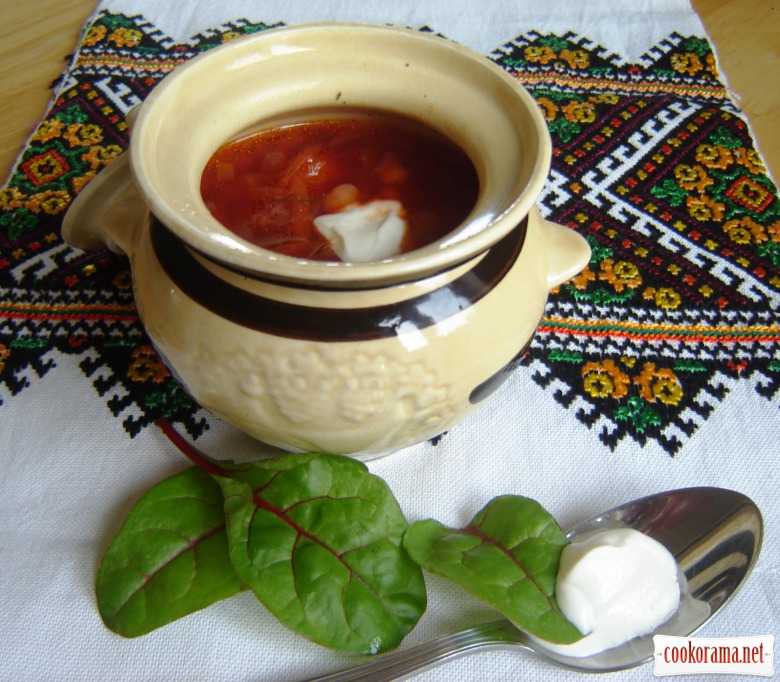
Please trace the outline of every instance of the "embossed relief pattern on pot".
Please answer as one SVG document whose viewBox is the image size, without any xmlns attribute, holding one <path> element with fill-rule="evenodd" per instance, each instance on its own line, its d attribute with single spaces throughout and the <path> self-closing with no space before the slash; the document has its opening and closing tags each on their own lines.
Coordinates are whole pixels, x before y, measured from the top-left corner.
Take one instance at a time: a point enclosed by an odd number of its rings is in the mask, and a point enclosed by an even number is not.
<svg viewBox="0 0 780 682">
<path fill-rule="evenodd" d="M 336 430 L 340 425 L 381 422 L 398 422 L 409 434 L 425 432 L 429 426 L 454 412 L 450 402 L 452 391 L 421 358 L 405 362 L 384 352 L 348 354 L 341 348 L 289 341 L 284 343 L 287 352 L 275 343 L 246 345 L 216 351 L 203 346 L 189 356 L 194 367 L 198 367 L 198 386 L 193 388 L 206 402 L 208 397 L 225 395 L 227 376 L 239 377 L 235 387 L 240 395 L 233 398 L 243 400 L 255 419 L 268 422 L 281 416 L 296 425 L 325 430 Z"/>
<path fill-rule="evenodd" d="M 362 353 L 355 356 L 346 364 L 336 349 L 311 347 L 301 352 L 296 350 L 282 357 L 275 356 L 272 362 L 264 362 L 268 384 L 268 389 L 280 411 L 293 422 L 327 426 L 335 420 L 356 423 L 388 418 L 402 422 L 409 420 L 423 426 L 431 414 L 440 414 L 445 406 L 449 392 L 448 387 L 439 383 L 435 373 L 419 361 L 409 364 L 403 363 L 388 355 Z"/>
</svg>

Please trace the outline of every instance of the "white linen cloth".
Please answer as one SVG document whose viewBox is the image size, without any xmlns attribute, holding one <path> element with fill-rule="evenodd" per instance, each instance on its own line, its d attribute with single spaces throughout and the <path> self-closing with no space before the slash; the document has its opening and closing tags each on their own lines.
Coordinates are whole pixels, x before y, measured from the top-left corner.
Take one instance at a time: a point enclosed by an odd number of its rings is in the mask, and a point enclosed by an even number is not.
<svg viewBox="0 0 780 682">
<path fill-rule="evenodd" d="M 150 427 L 131 440 L 89 382 L 67 379 L 81 375 L 75 356 L 56 356 L 57 370 L 29 380 L 30 386 L 0 410 L 0 680 L 124 680 L 293 681 L 349 667 L 358 660 L 324 649 L 286 630 L 247 592 L 139 638 L 125 640 L 105 629 L 95 607 L 94 575 L 103 552 L 137 497 L 159 480 L 189 465 L 161 432 Z M 700 634 L 710 637 L 780 634 L 780 497 L 778 493 L 779 401 L 760 398 L 749 381 L 722 380 L 731 393 L 673 459 L 650 441 L 644 446 L 625 438 L 612 453 L 568 410 L 530 379 L 534 366 L 519 368 L 495 397 L 436 445 L 422 444 L 369 463 L 369 469 L 389 483 L 409 521 L 431 517 L 451 525 L 464 525 L 490 498 L 512 492 L 536 498 L 565 528 L 632 498 L 674 488 L 704 485 L 735 489 L 750 496 L 762 510 L 766 525 L 764 548 L 755 571 L 737 596 Z M 686 0 L 583 2 L 548 0 L 544 3 L 452 0 L 380 2 L 279 0 L 187 0 L 103 0 L 96 9 L 142 16 L 179 41 L 231 19 L 292 23 L 328 20 L 355 20 L 431 28 L 485 53 L 526 30 L 584 35 L 631 61 L 672 32 L 705 37 L 704 29 Z M 491 652 L 468 657 L 419 675 L 420 682 L 543 680 L 580 678 L 523 652 Z M 429 610 L 401 646 L 407 647 L 494 617 L 495 613 L 445 581 L 427 575 Z M 231 428 L 216 422 L 197 447 L 221 458 L 250 457 L 258 446 Z M 650 665 L 603 677 L 611 682 L 649 679 Z"/>
</svg>

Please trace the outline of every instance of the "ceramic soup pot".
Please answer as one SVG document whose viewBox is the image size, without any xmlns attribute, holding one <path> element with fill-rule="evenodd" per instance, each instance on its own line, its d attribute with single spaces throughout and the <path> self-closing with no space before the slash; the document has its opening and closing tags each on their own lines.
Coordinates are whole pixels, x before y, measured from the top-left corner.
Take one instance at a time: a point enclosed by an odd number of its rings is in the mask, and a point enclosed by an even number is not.
<svg viewBox="0 0 780 682">
<path fill-rule="evenodd" d="M 453 427 L 491 394 L 527 347 L 542 316 L 549 291 L 578 273 L 590 259 L 590 247 L 576 232 L 542 219 L 534 205 L 549 171 L 552 142 L 535 100 L 508 74 L 485 57 L 443 38 L 407 29 L 371 25 L 330 23 L 275 29 L 228 42 L 173 70 L 132 114 L 130 149 L 101 172 L 74 201 L 63 223 L 64 239 L 83 250 L 107 247 L 127 255 L 131 263 L 135 300 L 143 325 L 164 362 L 199 404 L 257 439 L 288 450 L 320 451 L 369 458 L 429 439 Z M 466 220 L 444 238 L 425 247 L 380 261 L 358 263 L 320 262 L 276 254 L 243 240 L 221 225 L 208 210 L 200 194 L 201 171 L 217 148 L 240 132 L 305 112 L 339 111 L 342 107 L 379 110 L 412 118 L 450 138 L 468 154 L 479 176 L 479 198 Z"/>
</svg>

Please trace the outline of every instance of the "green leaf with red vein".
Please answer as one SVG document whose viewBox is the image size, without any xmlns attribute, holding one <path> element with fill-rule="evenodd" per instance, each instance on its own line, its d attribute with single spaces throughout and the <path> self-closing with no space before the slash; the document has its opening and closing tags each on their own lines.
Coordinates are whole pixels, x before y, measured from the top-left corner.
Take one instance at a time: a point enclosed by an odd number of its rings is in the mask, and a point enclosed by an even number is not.
<svg viewBox="0 0 780 682">
<path fill-rule="evenodd" d="M 219 464 L 224 475 L 216 477 L 223 489 L 230 556 L 236 571 L 260 600 L 282 623 L 313 641 L 336 650 L 373 654 L 396 647 L 421 617 L 427 602 L 422 571 L 409 557 L 401 544 L 407 523 L 388 486 L 358 461 L 341 456 L 302 454 L 238 465 Z"/>
<path fill-rule="evenodd" d="M 139 636 L 245 589 L 229 561 L 221 489 L 207 473 L 198 468 L 190 468 L 159 483 L 138 500 L 103 557 L 96 579 L 96 593 L 98 609 L 107 627 L 119 634 L 128 637 Z"/>
<path fill-rule="evenodd" d="M 454 581 L 478 598 L 499 610 L 520 629 L 545 640 L 562 643 L 571 643 L 581 638 L 581 633 L 563 616 L 553 597 L 561 554 L 568 540 L 552 516 L 535 501 L 525 497 L 508 495 L 495 498 L 476 515 L 464 529 L 447 528 L 433 519 L 412 523 L 405 536 L 404 544 L 411 557 L 426 570 Z"/>
</svg>

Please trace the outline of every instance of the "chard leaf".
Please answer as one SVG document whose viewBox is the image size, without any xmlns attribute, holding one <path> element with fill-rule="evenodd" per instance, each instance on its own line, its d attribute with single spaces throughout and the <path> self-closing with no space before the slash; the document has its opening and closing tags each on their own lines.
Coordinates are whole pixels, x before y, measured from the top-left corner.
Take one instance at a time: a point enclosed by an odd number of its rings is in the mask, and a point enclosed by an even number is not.
<svg viewBox="0 0 780 682">
<path fill-rule="evenodd" d="M 301 454 L 238 465 L 219 464 L 225 475 L 216 477 L 224 492 L 230 557 L 237 572 L 259 599 L 282 623 L 318 644 L 348 652 L 373 654 L 396 647 L 425 611 L 426 593 L 421 569 L 408 556 L 401 541 L 408 524 L 386 483 L 368 472 L 364 464 L 343 456 Z"/>
<path fill-rule="evenodd" d="M 545 640 L 561 643 L 572 643 L 583 636 L 562 614 L 554 598 L 554 589 L 562 550 L 569 541 L 551 515 L 532 499 L 518 496 L 502 496 L 494 499 L 475 516 L 465 529 L 451 529 L 433 520 L 424 520 L 412 524 L 405 535 L 404 544 L 411 557 L 425 569 L 455 582 L 478 598 L 499 610 L 520 629 Z"/>
<path fill-rule="evenodd" d="M 129 514 L 103 558 L 96 577 L 96 593 L 98 609 L 107 627 L 125 637 L 139 636 L 241 591 L 244 587 L 229 561 L 221 490 L 215 481 L 200 469 L 193 467 L 162 481 L 141 497 Z"/>
</svg>

